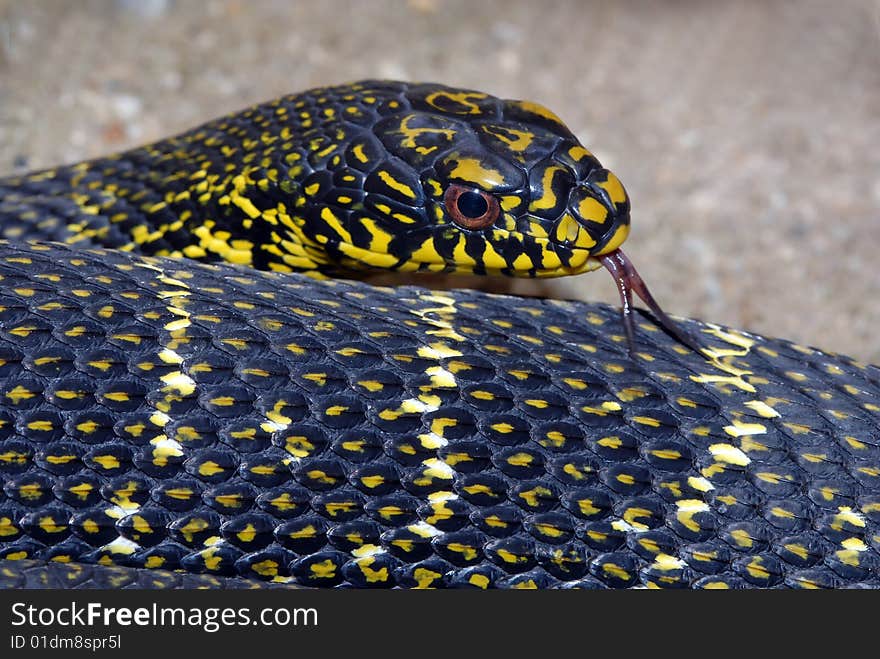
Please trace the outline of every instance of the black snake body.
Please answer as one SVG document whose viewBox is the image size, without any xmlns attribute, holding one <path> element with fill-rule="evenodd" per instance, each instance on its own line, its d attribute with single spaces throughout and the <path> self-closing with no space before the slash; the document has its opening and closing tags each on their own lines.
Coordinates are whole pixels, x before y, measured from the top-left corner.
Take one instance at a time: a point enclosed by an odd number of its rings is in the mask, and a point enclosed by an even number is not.
<svg viewBox="0 0 880 659">
<path fill-rule="evenodd" d="M 695 321 L 681 323 L 705 347 L 699 355 L 644 321 L 630 353 L 616 311 L 606 306 L 407 287 L 391 289 L 327 277 L 353 267 L 552 276 L 592 269 L 627 236 L 629 203 L 623 189 L 546 109 L 438 86 L 362 83 L 292 96 L 208 124 L 176 138 L 106 159 L 0 181 L 0 221 L 8 241 L 0 246 L 0 582 L 11 587 L 114 585 L 135 587 L 279 585 L 381 587 L 875 587 L 880 585 L 880 370 L 842 356 Z"/>
</svg>

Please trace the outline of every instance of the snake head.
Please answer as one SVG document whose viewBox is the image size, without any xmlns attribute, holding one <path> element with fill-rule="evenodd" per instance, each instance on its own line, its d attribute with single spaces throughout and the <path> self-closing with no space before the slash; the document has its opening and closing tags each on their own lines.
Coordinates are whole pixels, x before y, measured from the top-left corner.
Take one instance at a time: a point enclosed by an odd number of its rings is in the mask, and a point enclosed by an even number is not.
<svg viewBox="0 0 880 659">
<path fill-rule="evenodd" d="M 545 107 L 528 101 L 504 100 L 479 92 L 432 85 L 414 85 L 404 91 L 398 110 L 379 120 L 372 131 L 380 144 L 361 147 L 360 153 L 386 154 L 376 176 L 366 184 L 368 207 L 371 193 L 384 202 L 373 220 L 394 236 L 384 247 L 397 257 L 391 268 L 406 271 L 436 271 L 532 277 L 553 277 L 575 274 L 599 268 L 597 257 L 615 250 L 627 237 L 629 229 L 629 199 L 620 181 L 583 147 L 559 118 Z"/>
</svg>

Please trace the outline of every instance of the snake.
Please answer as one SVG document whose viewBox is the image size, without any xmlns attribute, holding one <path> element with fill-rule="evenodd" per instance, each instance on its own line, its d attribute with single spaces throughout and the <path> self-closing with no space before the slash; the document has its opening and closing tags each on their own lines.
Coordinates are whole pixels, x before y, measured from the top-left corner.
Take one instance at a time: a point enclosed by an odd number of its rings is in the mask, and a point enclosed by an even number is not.
<svg viewBox="0 0 880 659">
<path fill-rule="evenodd" d="M 666 316 L 621 248 L 630 231 L 630 200 L 621 182 L 582 145 L 556 114 L 540 104 L 436 84 L 369 80 L 292 94 L 216 119 L 174 137 L 105 157 L 0 179 L 0 586 L 12 588 L 313 588 L 874 588 L 880 586 L 880 368 L 834 353 L 711 323 Z M 455 273 L 533 278 L 575 275 L 604 267 L 615 280 L 622 306 L 368 282 L 370 272 Z M 633 307 L 634 292 L 651 313 Z"/>
</svg>

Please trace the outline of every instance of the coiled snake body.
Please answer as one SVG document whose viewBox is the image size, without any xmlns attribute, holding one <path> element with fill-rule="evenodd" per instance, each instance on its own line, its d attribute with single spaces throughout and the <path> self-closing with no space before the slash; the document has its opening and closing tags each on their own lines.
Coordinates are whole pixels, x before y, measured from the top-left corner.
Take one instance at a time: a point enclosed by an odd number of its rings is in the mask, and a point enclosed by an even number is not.
<svg viewBox="0 0 880 659">
<path fill-rule="evenodd" d="M 110 585 L 139 587 L 277 585 L 383 587 L 876 587 L 880 530 L 880 370 L 844 357 L 690 320 L 680 330 L 661 312 L 619 249 L 629 229 L 629 202 L 623 188 L 547 109 L 437 85 L 366 82 L 297 94 L 219 119 L 180 136 L 111 157 L 0 181 L 0 311 L 0 584 L 14 587 Z M 629 290 L 642 294 L 668 333 L 626 314 L 623 334 L 616 311 L 602 305 L 515 298 L 464 291 L 439 292 L 408 286 L 391 289 L 330 277 L 365 268 L 557 277 L 605 266 L 613 272 L 629 312 Z"/>
</svg>

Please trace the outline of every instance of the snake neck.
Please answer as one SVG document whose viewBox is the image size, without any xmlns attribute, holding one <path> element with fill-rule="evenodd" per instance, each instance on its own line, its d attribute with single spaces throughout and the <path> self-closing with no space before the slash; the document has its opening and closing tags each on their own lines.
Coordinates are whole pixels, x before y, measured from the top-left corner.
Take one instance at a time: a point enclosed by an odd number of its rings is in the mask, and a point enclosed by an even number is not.
<svg viewBox="0 0 880 659">
<path fill-rule="evenodd" d="M 323 244 L 308 232 L 308 223 L 296 213 L 306 202 L 302 179 L 322 170 L 307 161 L 301 146 L 303 135 L 295 140 L 285 122 L 285 113 L 278 113 L 279 103 L 260 106 L 206 124 L 175 137 L 107 157 L 0 180 L 0 236 L 12 240 L 37 239 L 106 247 L 160 256 L 181 256 L 206 261 L 225 261 L 270 270 L 305 271 L 323 269 L 328 260 Z M 333 130 L 333 125 L 323 125 L 313 130 L 315 140 Z"/>
</svg>

